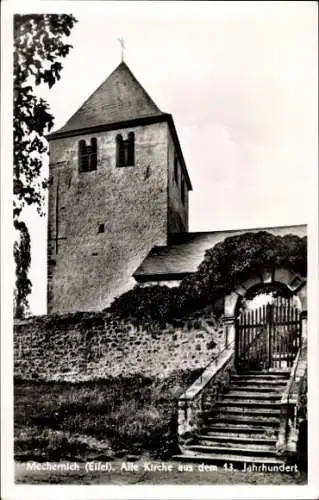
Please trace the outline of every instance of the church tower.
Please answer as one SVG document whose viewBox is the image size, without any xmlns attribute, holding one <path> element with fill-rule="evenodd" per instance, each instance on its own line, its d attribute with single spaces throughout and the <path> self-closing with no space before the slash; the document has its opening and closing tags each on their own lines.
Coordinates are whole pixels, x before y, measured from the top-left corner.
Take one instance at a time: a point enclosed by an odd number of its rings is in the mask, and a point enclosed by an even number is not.
<svg viewBox="0 0 319 500">
<path fill-rule="evenodd" d="M 79 311 L 100 310 L 109 305 L 112 300 L 136 284 L 132 274 L 155 245 L 166 246 L 171 233 L 188 232 L 188 192 L 192 188 L 172 117 L 159 109 L 136 79 L 126 64 L 122 62 L 78 110 L 61 129 L 49 135 L 50 151 L 50 175 L 48 229 L 48 313 L 61 313 Z"/>
</svg>

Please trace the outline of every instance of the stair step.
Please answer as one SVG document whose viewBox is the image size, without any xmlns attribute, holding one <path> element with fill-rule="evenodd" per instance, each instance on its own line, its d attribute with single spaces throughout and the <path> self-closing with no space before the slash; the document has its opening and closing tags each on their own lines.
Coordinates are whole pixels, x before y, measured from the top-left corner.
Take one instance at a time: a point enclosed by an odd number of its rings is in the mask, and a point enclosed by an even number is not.
<svg viewBox="0 0 319 500">
<path fill-rule="evenodd" d="M 217 464 L 223 466 L 226 462 L 229 468 L 230 463 L 235 466 L 241 465 L 245 463 L 248 465 L 254 464 L 255 465 L 259 465 L 280 466 L 280 465 L 284 466 L 284 461 L 281 460 L 274 457 L 256 457 L 240 455 L 230 454 L 232 455 L 222 454 L 202 454 L 190 451 L 184 454 L 176 455 L 173 458 L 180 461 L 187 462 L 195 462 Z"/>
<path fill-rule="evenodd" d="M 251 408 L 262 409 L 260 410 L 267 409 L 280 410 L 281 406 L 280 401 L 270 401 L 267 399 L 247 399 L 243 400 L 242 398 L 229 398 L 224 401 L 224 398 L 222 401 L 218 401 L 214 404 L 219 408 L 230 407 Z"/>
<path fill-rule="evenodd" d="M 244 376 L 238 375 L 232 375 L 231 380 L 232 381 L 236 381 L 259 383 L 265 383 L 269 382 L 278 383 L 287 383 L 288 379 L 287 377 L 280 377 L 273 375 L 267 376 L 245 375 Z"/>
<path fill-rule="evenodd" d="M 232 377 L 243 378 L 243 377 L 270 378 L 276 379 L 279 378 L 289 378 L 290 374 L 290 372 L 276 372 L 256 371 L 247 371 L 245 372 L 234 373 L 233 372 Z"/>
<path fill-rule="evenodd" d="M 221 401 L 222 403 L 229 404 L 231 405 L 232 403 L 236 406 L 240 406 L 263 407 L 276 407 L 280 408 L 281 404 L 281 398 L 275 399 L 275 398 L 268 400 L 270 399 L 254 398 L 252 395 L 251 398 L 244 398 L 237 396 L 231 396 L 226 398 Z"/>
<path fill-rule="evenodd" d="M 255 440 L 251 438 L 233 440 L 224 440 L 213 438 L 210 436 L 198 436 L 192 444 L 194 446 L 216 446 L 222 448 L 236 448 L 240 449 L 253 448 L 256 452 L 261 451 L 271 451 L 274 455 L 276 447 L 276 441 L 275 439 L 264 442 L 260 438 L 259 440 Z"/>
<path fill-rule="evenodd" d="M 240 455 L 252 456 L 273 457 L 275 454 L 275 447 L 270 447 L 262 449 L 257 449 L 253 447 L 246 447 L 244 446 L 235 448 L 231 446 L 225 447 L 227 446 L 215 446 L 209 445 L 211 446 L 197 444 L 195 445 L 191 445 L 187 447 L 189 450 L 201 453 L 216 454 L 222 453 L 223 454 L 225 453 L 229 455 L 233 453 Z"/>
<path fill-rule="evenodd" d="M 269 416 L 265 416 L 256 415 L 252 416 L 248 415 L 232 414 L 224 414 L 210 417 L 206 417 L 206 421 L 210 423 L 215 424 L 216 422 L 233 424 L 234 423 L 239 423 L 245 422 L 250 425 L 255 426 L 279 426 L 280 420 L 281 419 Z"/>
<path fill-rule="evenodd" d="M 242 372 L 236 375 L 244 376 L 247 375 L 255 375 L 262 376 L 275 375 L 277 376 L 289 378 L 291 369 L 290 368 L 288 369 L 283 369 L 279 370 L 274 369 L 266 370 L 250 370 L 246 372 Z"/>
<path fill-rule="evenodd" d="M 271 387 L 277 386 L 281 388 L 282 387 L 286 386 L 288 382 L 288 379 L 273 380 L 254 378 L 256 379 L 233 379 L 232 377 L 230 384 L 231 385 L 240 386 L 245 385 L 249 386 L 256 387 L 256 385 L 261 386 L 265 386 L 266 388 Z"/>
<path fill-rule="evenodd" d="M 255 381 L 251 380 L 247 380 L 245 381 L 232 381 L 229 386 L 229 388 L 251 387 L 255 390 L 259 390 L 259 388 L 262 388 L 266 390 L 283 390 L 287 385 L 286 381 L 285 383 L 272 381 L 258 380 Z"/>
<path fill-rule="evenodd" d="M 212 423 L 209 425 L 203 426 L 200 430 L 200 434 L 216 436 L 216 434 L 222 436 L 226 436 L 230 435 L 234 437 L 249 437 L 259 439 L 277 439 L 278 429 L 273 427 L 265 426 L 252 426 L 245 424 L 239 423 L 241 424 L 235 423 L 230 424 L 224 423 Z"/>
<path fill-rule="evenodd" d="M 246 401 L 242 401 L 242 404 L 238 401 L 222 401 L 217 403 L 213 406 L 220 412 L 225 411 L 233 413 L 233 412 L 238 413 L 248 413 L 261 415 L 265 414 L 274 415 L 280 415 L 280 403 L 264 403 L 266 404 L 258 403 L 250 403 Z"/>
<path fill-rule="evenodd" d="M 263 410 L 256 408 L 248 409 L 250 408 L 237 407 L 239 408 L 226 408 L 213 410 L 209 410 L 201 414 L 204 420 L 212 418 L 219 419 L 227 418 L 231 418 L 236 419 L 237 417 L 242 418 L 267 419 L 271 418 L 280 419 L 280 410 L 267 409 Z"/>
<path fill-rule="evenodd" d="M 272 384 L 268 385 L 251 385 L 243 383 L 231 383 L 230 387 L 229 385 L 229 390 L 244 391 L 248 391 L 246 392 L 252 391 L 265 392 L 278 391 L 282 392 L 284 389 L 285 385 Z"/>
<path fill-rule="evenodd" d="M 280 401 L 282 394 L 278 392 L 278 393 L 275 392 L 267 393 L 267 395 L 264 393 L 254 392 L 243 392 L 235 390 L 230 390 L 230 391 L 226 393 L 223 395 L 223 399 L 231 399 L 235 397 L 237 398 L 244 399 L 259 399 L 276 400 Z"/>
<path fill-rule="evenodd" d="M 197 434 L 195 437 L 199 440 L 208 440 L 217 441 L 221 443 L 223 442 L 232 443 L 241 443 L 261 445 L 267 445 L 271 446 L 276 444 L 276 438 L 266 437 L 264 435 L 261 437 L 253 436 L 255 437 L 248 437 L 247 434 L 242 433 L 241 435 L 237 434 L 226 433 L 222 434 L 215 432 L 206 431 L 206 433 Z"/>
</svg>

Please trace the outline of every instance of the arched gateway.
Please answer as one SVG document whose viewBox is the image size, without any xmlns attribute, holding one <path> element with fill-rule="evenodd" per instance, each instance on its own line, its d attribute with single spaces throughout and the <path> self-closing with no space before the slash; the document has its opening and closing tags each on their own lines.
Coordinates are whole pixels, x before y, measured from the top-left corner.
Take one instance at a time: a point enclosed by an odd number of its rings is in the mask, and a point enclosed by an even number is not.
<svg viewBox="0 0 319 500">
<path fill-rule="evenodd" d="M 198 379 L 180 396 L 178 419 L 179 444 L 182 454 L 179 458 L 203 461 L 206 455 L 212 461 L 231 461 L 235 463 L 274 464 L 284 466 L 287 458 L 300 456 L 303 452 L 300 443 L 305 439 L 300 429 L 307 427 L 307 284 L 305 278 L 288 269 L 276 268 L 271 272 L 267 271 L 242 283 L 224 299 L 224 323 L 225 347 L 207 367 Z"/>
<path fill-rule="evenodd" d="M 287 269 L 280 268 L 271 272 L 265 271 L 262 276 L 252 278 L 239 285 L 233 292 L 226 296 L 224 309 L 225 339 L 226 347 L 233 343 L 235 352 L 234 363 L 237 371 L 260 370 L 290 370 L 302 342 L 302 338 L 306 338 L 307 306 L 307 286 L 306 279 Z M 250 310 L 242 310 L 243 303 L 248 299 L 258 294 L 266 293 L 270 290 L 278 291 L 279 297 L 270 304 L 265 304 Z"/>
</svg>

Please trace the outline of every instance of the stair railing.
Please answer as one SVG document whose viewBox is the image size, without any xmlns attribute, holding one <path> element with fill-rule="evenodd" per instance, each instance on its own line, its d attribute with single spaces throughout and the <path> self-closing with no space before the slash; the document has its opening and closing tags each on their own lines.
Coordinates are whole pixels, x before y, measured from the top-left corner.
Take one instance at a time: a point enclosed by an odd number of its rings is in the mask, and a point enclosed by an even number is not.
<svg viewBox="0 0 319 500">
<path fill-rule="evenodd" d="M 305 339 L 298 351 L 293 365 L 288 383 L 281 400 L 281 406 L 280 427 L 276 447 L 278 455 L 293 455 L 297 453 L 297 446 L 300 420 L 306 412 L 307 388 L 307 341 Z"/>
<path fill-rule="evenodd" d="M 194 434 L 199 428 L 202 422 L 201 416 L 204 411 L 210 409 L 214 406 L 220 395 L 230 383 L 233 369 L 234 355 L 234 340 L 227 347 L 223 348 L 211 362 L 206 367 L 201 374 L 195 381 L 180 397 L 178 401 L 178 430 L 179 444 L 181 451 L 185 451 L 184 446 L 188 444 L 193 438 Z"/>
</svg>

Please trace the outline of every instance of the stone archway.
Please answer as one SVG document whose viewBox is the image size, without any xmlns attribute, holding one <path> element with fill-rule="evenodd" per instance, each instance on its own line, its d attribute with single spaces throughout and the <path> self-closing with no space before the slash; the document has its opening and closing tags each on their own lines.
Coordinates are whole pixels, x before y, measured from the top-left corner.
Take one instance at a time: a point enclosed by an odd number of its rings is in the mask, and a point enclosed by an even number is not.
<svg viewBox="0 0 319 500">
<path fill-rule="evenodd" d="M 238 303 L 241 299 L 246 297 L 251 289 L 257 286 L 275 284 L 286 287 L 295 295 L 299 298 L 301 307 L 302 329 L 302 339 L 306 338 L 307 334 L 307 280 L 291 270 L 283 268 L 277 268 L 272 271 L 264 271 L 261 276 L 257 276 L 249 279 L 237 286 L 234 291 L 229 294 L 225 297 L 224 308 L 224 317 L 225 347 L 228 347 L 235 343 L 236 333 L 236 314 Z"/>
</svg>

